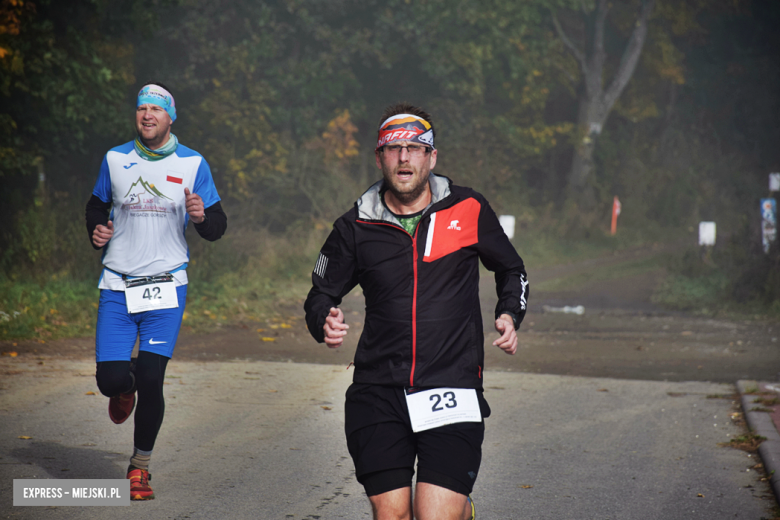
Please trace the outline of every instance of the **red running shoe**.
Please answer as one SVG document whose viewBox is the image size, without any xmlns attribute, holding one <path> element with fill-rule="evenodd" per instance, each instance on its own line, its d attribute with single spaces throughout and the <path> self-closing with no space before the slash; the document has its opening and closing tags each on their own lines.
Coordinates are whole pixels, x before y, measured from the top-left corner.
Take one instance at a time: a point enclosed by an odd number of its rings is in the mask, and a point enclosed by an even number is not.
<svg viewBox="0 0 780 520">
<path fill-rule="evenodd" d="M 118 396 L 110 398 L 108 411 L 111 419 L 116 425 L 125 422 L 132 412 L 136 403 L 136 395 L 134 391 L 133 393 L 121 394 Z"/>
<path fill-rule="evenodd" d="M 130 481 L 130 500 L 150 500 L 155 498 L 154 492 L 149 485 L 149 480 L 151 480 L 151 476 L 148 471 L 130 466 L 128 469 L 127 477 Z"/>
</svg>

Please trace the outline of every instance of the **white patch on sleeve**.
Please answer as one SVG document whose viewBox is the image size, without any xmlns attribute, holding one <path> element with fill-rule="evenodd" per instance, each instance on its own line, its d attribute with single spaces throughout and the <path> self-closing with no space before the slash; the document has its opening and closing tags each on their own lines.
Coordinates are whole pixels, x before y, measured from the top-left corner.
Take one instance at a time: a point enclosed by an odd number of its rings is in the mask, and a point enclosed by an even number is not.
<svg viewBox="0 0 780 520">
<path fill-rule="evenodd" d="M 521 275 L 521 281 L 522 289 L 520 301 L 521 307 L 524 311 L 526 309 L 527 301 L 526 302 L 526 297 L 527 287 L 529 282 L 527 280 L 525 276 Z"/>
<path fill-rule="evenodd" d="M 321 253 L 320 254 L 316 264 L 313 272 L 322 278 L 324 278 L 328 262 L 328 258 Z"/>
<path fill-rule="evenodd" d="M 436 213 L 433 213 L 430 217 L 430 224 L 426 241 L 426 245 L 424 255 L 424 257 L 429 257 L 431 253 L 434 231 L 435 229 Z"/>
</svg>

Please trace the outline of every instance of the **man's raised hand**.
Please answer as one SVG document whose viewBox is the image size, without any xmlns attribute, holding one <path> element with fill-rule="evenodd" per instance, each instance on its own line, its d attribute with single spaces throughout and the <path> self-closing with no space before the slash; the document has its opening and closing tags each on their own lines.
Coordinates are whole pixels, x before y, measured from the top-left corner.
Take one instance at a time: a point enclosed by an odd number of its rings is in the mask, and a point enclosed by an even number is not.
<svg viewBox="0 0 780 520">
<path fill-rule="evenodd" d="M 114 231 L 113 222 L 109 220 L 105 226 L 98 224 L 93 232 L 92 237 L 93 244 L 98 248 L 102 247 L 106 245 L 113 235 Z"/>
<path fill-rule="evenodd" d="M 344 313 L 339 309 L 334 307 L 330 309 L 329 314 L 326 318 L 323 328 L 325 335 L 325 339 L 324 340 L 328 347 L 333 348 L 337 348 L 343 344 L 343 339 L 350 327 L 344 323 Z"/>
<path fill-rule="evenodd" d="M 184 188 L 185 198 L 185 208 L 190 218 L 194 223 L 198 224 L 202 223 L 205 217 L 205 211 L 202 199 L 199 195 L 191 193 L 187 187 Z"/>
</svg>

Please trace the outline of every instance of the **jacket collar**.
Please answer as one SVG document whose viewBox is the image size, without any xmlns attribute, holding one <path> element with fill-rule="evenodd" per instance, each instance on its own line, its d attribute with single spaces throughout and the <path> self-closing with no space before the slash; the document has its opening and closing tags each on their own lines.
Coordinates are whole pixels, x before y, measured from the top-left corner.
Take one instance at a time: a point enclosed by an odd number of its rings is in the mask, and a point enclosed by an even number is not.
<svg viewBox="0 0 780 520">
<path fill-rule="evenodd" d="M 356 204 L 358 211 L 358 218 L 368 220 L 381 220 L 391 222 L 400 225 L 400 223 L 397 219 L 387 208 L 382 201 L 382 194 L 384 183 L 383 179 L 377 182 L 373 185 L 357 200 Z M 452 181 L 444 176 L 440 176 L 430 172 L 428 180 L 431 189 L 432 195 L 431 201 L 423 211 L 423 215 L 433 205 L 443 200 L 451 194 L 450 186 Z"/>
</svg>

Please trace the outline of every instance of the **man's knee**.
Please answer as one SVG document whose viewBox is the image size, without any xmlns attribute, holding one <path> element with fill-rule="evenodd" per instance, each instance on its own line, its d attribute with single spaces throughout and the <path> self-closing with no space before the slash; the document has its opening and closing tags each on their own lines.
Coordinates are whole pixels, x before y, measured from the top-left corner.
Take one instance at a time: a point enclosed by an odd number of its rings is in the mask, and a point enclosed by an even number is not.
<svg viewBox="0 0 780 520">
<path fill-rule="evenodd" d="M 96 376 L 96 380 L 98 388 L 103 395 L 109 397 L 114 397 L 123 393 L 127 393 L 133 388 L 133 377 L 130 371 L 130 361 L 107 361 L 97 363 Z"/>
<path fill-rule="evenodd" d="M 396 489 L 379 494 L 368 496 L 371 502 L 374 520 L 412 520 L 411 487 L 405 487 Z"/>
<path fill-rule="evenodd" d="M 414 502 L 414 518 L 420 520 L 463 520 L 472 518 L 470 505 L 466 502 L 469 498 L 465 495 L 447 488 L 424 482 L 420 482 L 418 478 Z"/>
<path fill-rule="evenodd" d="M 162 388 L 164 382 L 165 372 L 167 366 L 168 358 L 160 355 L 148 352 L 140 352 L 136 364 L 136 368 L 135 372 L 136 384 L 140 392 L 148 390 L 158 390 Z"/>
</svg>

